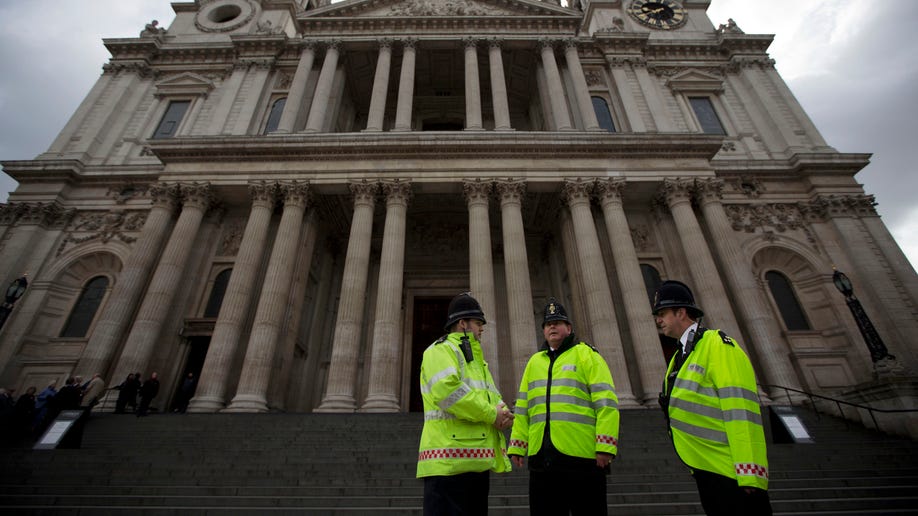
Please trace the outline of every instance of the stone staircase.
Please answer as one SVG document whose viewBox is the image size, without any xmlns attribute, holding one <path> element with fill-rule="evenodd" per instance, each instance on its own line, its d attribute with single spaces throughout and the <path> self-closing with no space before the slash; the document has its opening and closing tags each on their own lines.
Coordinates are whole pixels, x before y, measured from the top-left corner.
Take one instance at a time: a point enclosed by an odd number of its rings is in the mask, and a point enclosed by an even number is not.
<svg viewBox="0 0 918 516">
<path fill-rule="evenodd" d="M 416 454 L 422 421 L 420 414 L 213 414 L 167 414 L 138 418 L 129 415 L 95 414 L 87 424 L 81 448 L 34 451 L 24 446 L 0 450 L 0 514 L 148 515 L 153 514 L 421 514 L 423 483 L 414 478 Z M 811 444 L 773 444 L 769 447 L 772 504 L 777 515 L 854 514 L 861 515 L 918 514 L 918 443 L 873 432 L 837 419 L 797 410 L 816 442 Z M 610 515 L 669 515 L 702 514 L 693 481 L 671 448 L 659 410 L 627 410 L 622 414 L 621 451 L 609 478 L 608 501 Z M 528 514 L 526 471 L 492 476 L 491 515 Z"/>
</svg>

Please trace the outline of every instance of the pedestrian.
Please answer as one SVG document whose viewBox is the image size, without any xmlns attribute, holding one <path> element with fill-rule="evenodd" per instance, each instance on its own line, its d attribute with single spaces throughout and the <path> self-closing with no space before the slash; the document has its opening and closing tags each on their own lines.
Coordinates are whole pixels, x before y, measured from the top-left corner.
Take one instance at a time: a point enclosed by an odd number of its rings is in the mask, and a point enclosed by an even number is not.
<svg viewBox="0 0 918 516">
<path fill-rule="evenodd" d="M 196 381 L 193 373 L 188 373 L 187 377 L 184 379 L 180 389 L 178 402 L 175 411 L 181 413 L 185 413 L 190 402 L 194 394 L 196 386 Z"/>
<path fill-rule="evenodd" d="M 501 473 L 511 471 L 503 431 L 511 426 L 514 417 L 502 400 L 483 355 L 480 340 L 486 320 L 479 303 L 468 292 L 454 297 L 449 304 L 445 334 L 425 350 L 421 364 L 420 383 L 425 415 L 419 450 L 417 477 L 424 479 L 424 515 L 487 515 L 491 471 Z"/>
<path fill-rule="evenodd" d="M 80 405 L 83 408 L 88 412 L 90 410 L 98 403 L 105 390 L 105 383 L 100 374 L 96 373 L 86 385 L 83 391 L 83 396 Z"/>
<path fill-rule="evenodd" d="M 33 435 L 39 435 L 43 430 L 47 415 L 51 408 L 51 402 L 58 392 L 56 388 L 57 380 L 50 383 L 47 387 L 40 392 L 36 398 L 35 409 L 35 415 L 32 424 Z"/>
<path fill-rule="evenodd" d="M 529 359 L 521 380 L 508 453 L 516 467 L 523 467 L 528 456 L 530 514 L 535 515 L 607 515 L 606 476 L 610 470 L 610 464 L 617 454 L 620 417 L 612 376 L 606 361 L 595 348 L 578 339 L 563 305 L 551 298 L 543 310 L 542 331 L 545 340 L 541 349 Z"/>
<path fill-rule="evenodd" d="M 125 413 L 125 409 L 127 404 L 136 405 L 136 398 L 139 385 L 134 373 L 130 373 L 122 383 L 115 387 L 119 392 L 115 407 L 115 413 L 120 414 Z"/>
<path fill-rule="evenodd" d="M 146 416 L 151 402 L 156 396 L 158 393 L 160 385 L 157 377 L 157 373 L 153 372 L 148 380 L 146 380 L 140 388 L 140 402 L 136 412 L 138 417 Z"/>
<path fill-rule="evenodd" d="M 35 415 L 36 395 L 36 388 L 33 386 L 27 389 L 17 400 L 13 410 L 14 428 L 14 437 L 18 440 L 29 436 Z"/>
<path fill-rule="evenodd" d="M 689 468 L 696 482 L 703 509 L 708 516 L 733 515 L 755 516 L 772 514 L 768 493 L 768 467 L 765 439 L 755 376 L 750 360 L 736 342 L 720 330 L 711 330 L 700 325 L 704 313 L 696 304 L 691 290 L 683 282 L 669 280 L 662 283 L 655 293 L 653 307 L 656 324 L 663 334 L 679 340 L 681 347 L 670 360 L 659 401 L 666 416 L 670 435 L 678 456 Z"/>
</svg>

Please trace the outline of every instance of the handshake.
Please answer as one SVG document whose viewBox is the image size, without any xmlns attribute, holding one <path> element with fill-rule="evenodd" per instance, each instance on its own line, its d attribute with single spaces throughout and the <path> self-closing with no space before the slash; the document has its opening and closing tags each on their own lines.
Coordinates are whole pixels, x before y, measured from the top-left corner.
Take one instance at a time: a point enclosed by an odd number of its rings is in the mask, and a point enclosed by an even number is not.
<svg viewBox="0 0 918 516">
<path fill-rule="evenodd" d="M 510 410 L 505 403 L 501 402 L 496 406 L 497 416 L 493 424 L 497 429 L 502 430 L 508 429 L 513 425 L 514 415 Z"/>
</svg>

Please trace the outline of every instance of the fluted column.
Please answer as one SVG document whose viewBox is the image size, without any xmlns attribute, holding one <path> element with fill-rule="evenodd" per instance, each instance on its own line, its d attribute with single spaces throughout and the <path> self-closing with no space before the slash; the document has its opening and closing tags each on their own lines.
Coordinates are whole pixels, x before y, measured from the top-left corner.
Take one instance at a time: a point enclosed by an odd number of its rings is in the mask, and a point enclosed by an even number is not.
<svg viewBox="0 0 918 516">
<path fill-rule="evenodd" d="M 463 40 L 464 46 L 465 80 L 466 130 L 482 130 L 480 82 L 477 55 L 477 40 L 473 38 L 466 38 Z"/>
<path fill-rule="evenodd" d="M 613 256 L 619 286 L 630 331 L 634 355 L 637 360 L 638 371 L 642 389 L 638 397 L 642 404 L 656 405 L 660 383 L 665 371 L 666 367 L 655 325 L 649 314 L 649 306 L 645 287 L 642 280 L 642 274 L 622 202 L 622 193 L 626 183 L 623 178 L 604 180 L 596 183 Z"/>
<path fill-rule="evenodd" d="M 411 126 L 415 73 L 416 51 L 417 39 L 409 38 L 402 41 L 403 51 L 402 61 L 399 84 L 396 119 L 393 131 L 411 131 Z"/>
<path fill-rule="evenodd" d="M 492 99 L 495 125 L 495 130 L 512 130 L 510 118 L 506 82 L 502 60 L 501 45 L 501 40 L 497 38 L 492 38 L 488 41 L 489 45 L 489 59 Z"/>
<path fill-rule="evenodd" d="M 410 183 L 396 181 L 382 182 L 382 190 L 386 197 L 387 206 L 380 265 L 371 359 L 369 366 L 369 386 L 368 395 L 361 409 L 362 412 L 399 412 L 398 396 L 401 343 L 402 299 L 406 229 L 406 212 L 411 193 Z"/>
<path fill-rule="evenodd" d="M 326 390 L 322 403 L 315 412 L 352 412 L 356 410 L 355 393 L 356 374 L 367 282 L 375 196 L 378 188 L 376 183 L 361 182 L 348 185 L 354 197 L 354 210 L 345 262 L 333 342 L 334 346 L 328 372 Z"/>
<path fill-rule="evenodd" d="M 236 394 L 226 412 L 263 412 L 268 411 L 267 394 L 284 316 L 295 269 L 297 253 L 309 191 L 308 184 L 301 182 L 291 182 L 280 186 L 284 207 L 262 288 Z"/>
<path fill-rule="evenodd" d="M 263 258 L 265 244 L 274 204 L 276 184 L 261 181 L 249 184 L 249 191 L 252 198 L 252 206 L 214 329 L 196 389 L 195 394 L 188 407 L 188 412 L 215 412 L 224 408 L 229 377 L 252 302 L 255 297 L 253 291 Z"/>
<path fill-rule="evenodd" d="M 661 193 L 672 214 L 687 261 L 692 279 L 692 288 L 698 298 L 705 313 L 705 319 L 714 323 L 705 325 L 711 328 L 720 328 L 740 342 L 741 346 L 745 346 L 736 317 L 730 305 L 721 279 L 703 233 L 691 205 L 691 200 L 694 183 L 692 179 L 665 179 L 661 187 Z"/>
<path fill-rule="evenodd" d="M 392 41 L 389 39 L 382 39 L 379 43 L 379 50 L 371 97 L 368 119 L 366 131 L 382 131 L 383 125 L 391 62 Z"/>
<path fill-rule="evenodd" d="M 113 378 L 120 379 L 133 372 L 146 372 L 152 353 L 159 339 L 166 316 L 171 309 L 177 292 L 181 289 L 180 281 L 184 273 L 191 250 L 197 241 L 196 237 L 204 215 L 213 200 L 210 186 L 204 182 L 180 185 L 183 208 L 157 266 L 125 343 Z"/>
<path fill-rule="evenodd" d="M 142 295 L 146 284 L 167 234 L 176 204 L 176 185 L 158 184 L 151 187 L 152 206 L 137 242 L 115 282 L 108 299 L 78 362 L 75 371 L 86 376 L 107 370 Z"/>
<path fill-rule="evenodd" d="M 570 73 L 576 100 L 585 130 L 596 131 L 601 130 L 593 107 L 585 77 L 580 61 L 578 51 L 576 39 L 569 39 L 565 41 L 565 58 L 568 69 Z"/>
<path fill-rule="evenodd" d="M 289 133 L 293 132 L 295 123 L 303 104 L 306 89 L 313 66 L 315 57 L 315 42 L 311 41 L 305 41 L 303 45 L 298 65 L 293 78 L 279 123 L 275 132 L 280 133 Z"/>
<path fill-rule="evenodd" d="M 568 205 L 571 213 L 576 244 L 583 277 L 584 293 L 594 341 L 592 344 L 600 351 L 609 363 L 612 373 L 620 405 L 633 405 L 635 401 L 633 395 L 625 356 L 616 319 L 608 280 L 590 204 L 592 181 L 565 181 L 562 191 L 562 197 Z"/>
<path fill-rule="evenodd" d="M 536 327 L 533 311 L 533 302 L 524 227 L 522 215 L 522 202 L 527 185 L 522 181 L 507 180 L 498 182 L 497 188 L 501 201 L 501 211 L 503 231 L 504 257 L 506 276 L 511 346 L 514 369 L 512 373 L 514 378 L 521 377 L 528 359 L 537 349 L 535 331 Z"/>
<path fill-rule="evenodd" d="M 752 271 L 751 265 L 745 257 L 735 239 L 735 235 L 722 203 L 723 180 L 719 179 L 696 180 L 696 197 L 701 207 L 708 230 L 724 269 L 724 273 L 747 331 L 747 348 L 754 349 L 762 367 L 766 383 L 800 389 L 801 385 L 790 359 L 787 343 L 777 330 L 774 311 L 769 304 Z M 772 392 L 772 397 L 780 392 Z"/>
<path fill-rule="evenodd" d="M 605 56 L 613 79 L 616 92 L 624 109 L 628 124 L 632 132 L 646 132 L 646 127 L 635 97 L 631 88 L 626 71 L 626 67 L 630 67 L 631 58 L 621 58 L 610 56 Z"/>
<path fill-rule="evenodd" d="M 493 187 L 491 182 L 483 182 L 479 179 L 474 181 L 463 181 L 463 189 L 468 204 L 469 216 L 469 244 L 470 286 L 472 294 L 479 302 L 488 320 L 487 328 L 482 335 L 481 342 L 485 359 L 488 364 L 496 385 L 500 385 L 499 374 L 499 352 L 496 340 L 498 329 L 496 317 L 495 287 L 494 281 L 492 247 L 489 216 L 489 198 Z"/>
<path fill-rule="evenodd" d="M 552 111 L 556 125 L 555 129 L 559 131 L 566 130 L 571 130 L 572 126 L 567 108 L 562 80 L 555 57 L 553 42 L 548 39 L 540 39 L 539 42 L 541 57 L 546 76 L 546 80 L 549 91 Z"/>
<path fill-rule="evenodd" d="M 325 56 L 308 117 L 305 130 L 307 132 L 321 132 L 323 128 L 339 57 L 339 41 L 334 40 L 328 42 Z"/>
</svg>

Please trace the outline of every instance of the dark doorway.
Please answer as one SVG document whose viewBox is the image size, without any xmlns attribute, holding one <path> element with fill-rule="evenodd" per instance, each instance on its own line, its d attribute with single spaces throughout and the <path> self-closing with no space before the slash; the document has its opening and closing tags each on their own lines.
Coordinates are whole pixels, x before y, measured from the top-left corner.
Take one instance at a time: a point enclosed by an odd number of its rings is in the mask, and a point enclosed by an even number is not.
<svg viewBox="0 0 918 516">
<path fill-rule="evenodd" d="M 413 307 L 412 350 L 411 373 L 411 384 L 409 410 L 413 412 L 423 411 L 423 404 L 420 391 L 420 369 L 424 351 L 432 343 L 444 334 L 443 325 L 446 321 L 448 306 L 451 299 L 447 297 L 415 297 Z"/>
<path fill-rule="evenodd" d="M 203 367 L 211 338 L 210 336 L 196 336 L 188 338 L 188 354 L 182 374 L 178 377 L 176 389 L 175 389 L 171 406 L 171 410 L 184 410 L 193 395 Z M 182 388 L 185 382 L 189 377 L 189 373 L 193 382 L 190 391 Z"/>
</svg>

